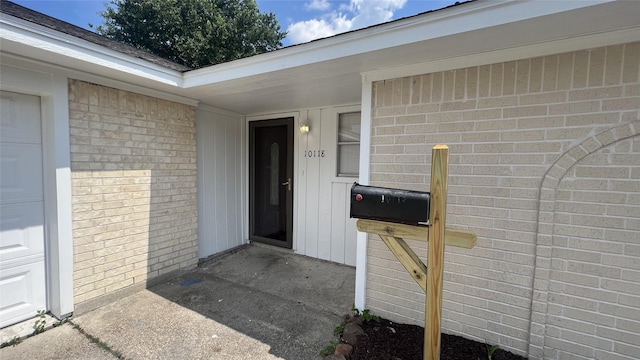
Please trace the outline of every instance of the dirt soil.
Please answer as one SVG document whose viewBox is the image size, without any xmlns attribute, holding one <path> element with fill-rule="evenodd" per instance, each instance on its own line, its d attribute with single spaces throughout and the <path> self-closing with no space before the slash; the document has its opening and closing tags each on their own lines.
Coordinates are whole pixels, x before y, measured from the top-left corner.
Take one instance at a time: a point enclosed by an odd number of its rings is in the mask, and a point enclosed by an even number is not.
<svg viewBox="0 0 640 360">
<path fill-rule="evenodd" d="M 358 342 L 354 348 L 354 352 L 350 358 L 352 360 L 423 360 L 424 328 L 419 326 L 394 323 L 385 319 L 380 319 L 380 323 L 372 321 L 361 325 L 368 337 L 358 336 Z M 454 335 L 442 334 L 441 347 L 441 360 L 481 360 L 488 359 L 487 345 Z M 490 359 L 495 360 L 524 360 L 525 358 L 497 348 Z"/>
</svg>

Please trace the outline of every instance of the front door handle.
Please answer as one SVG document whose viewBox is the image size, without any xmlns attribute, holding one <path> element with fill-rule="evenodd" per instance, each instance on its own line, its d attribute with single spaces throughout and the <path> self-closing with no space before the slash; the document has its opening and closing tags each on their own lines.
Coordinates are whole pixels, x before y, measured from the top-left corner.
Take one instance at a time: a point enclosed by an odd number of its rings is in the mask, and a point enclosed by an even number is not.
<svg viewBox="0 0 640 360">
<path fill-rule="evenodd" d="M 285 182 L 281 183 L 282 186 L 288 186 L 288 190 L 291 191 L 292 186 L 291 182 L 291 178 L 287 178 L 289 179 Z"/>
</svg>

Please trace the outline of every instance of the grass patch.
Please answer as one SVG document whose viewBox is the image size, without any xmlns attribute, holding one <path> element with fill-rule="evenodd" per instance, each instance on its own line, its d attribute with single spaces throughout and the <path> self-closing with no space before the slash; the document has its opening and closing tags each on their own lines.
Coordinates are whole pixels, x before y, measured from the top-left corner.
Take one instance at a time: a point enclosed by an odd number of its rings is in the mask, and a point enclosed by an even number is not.
<svg viewBox="0 0 640 360">
<path fill-rule="evenodd" d="M 71 321 L 68 321 L 73 327 L 76 330 L 86 337 L 90 341 L 96 345 L 103 350 L 113 355 L 118 359 L 123 360 L 128 360 L 121 352 L 110 347 L 107 343 L 96 337 L 86 332 L 83 328 L 76 324 Z"/>
<path fill-rule="evenodd" d="M 0 344 L 0 349 L 10 346 L 15 346 L 21 343 L 22 341 L 22 339 L 21 338 L 16 336 L 11 339 L 12 340 L 6 341 Z"/>
</svg>

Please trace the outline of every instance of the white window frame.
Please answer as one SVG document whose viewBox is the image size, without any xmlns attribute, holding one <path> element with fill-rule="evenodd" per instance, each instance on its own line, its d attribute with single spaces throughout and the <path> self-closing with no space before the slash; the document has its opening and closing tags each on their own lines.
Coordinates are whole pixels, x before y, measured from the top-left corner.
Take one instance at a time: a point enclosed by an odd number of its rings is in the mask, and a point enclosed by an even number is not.
<svg viewBox="0 0 640 360">
<path fill-rule="evenodd" d="M 347 111 L 337 113 L 336 126 L 336 176 L 340 178 L 359 178 L 359 157 L 358 160 L 357 172 L 353 173 L 340 173 L 340 161 L 341 147 L 346 145 L 347 146 L 352 146 L 356 145 L 360 151 L 361 135 L 360 133 L 359 136 L 358 141 L 340 141 L 340 121 L 342 116 L 344 115 L 359 114 L 360 120 L 359 126 L 361 126 L 362 120 L 362 116 L 361 111 Z"/>
</svg>

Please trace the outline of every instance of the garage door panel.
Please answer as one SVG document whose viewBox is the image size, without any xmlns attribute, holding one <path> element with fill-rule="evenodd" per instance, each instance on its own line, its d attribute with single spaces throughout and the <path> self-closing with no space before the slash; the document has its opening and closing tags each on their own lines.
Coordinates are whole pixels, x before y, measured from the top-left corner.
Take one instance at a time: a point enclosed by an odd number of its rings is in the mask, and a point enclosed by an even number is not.
<svg viewBox="0 0 640 360">
<path fill-rule="evenodd" d="M 38 202 L 43 200 L 42 171 L 42 149 L 40 144 L 27 144 L 5 143 L 3 142 L 0 149 L 0 176 L 1 180 L 0 193 L 0 199 L 3 204 L 25 202 Z"/>
<path fill-rule="evenodd" d="M 16 259 L 38 254 L 44 256 L 44 247 L 43 236 L 44 226 L 43 205 L 40 201 L 39 203 L 15 204 L 0 205 L 0 262 L 4 264 L 10 260 Z"/>
<path fill-rule="evenodd" d="M 43 155 L 39 97 L 0 91 L 0 259 L 0 328 L 36 316 L 36 311 L 46 309 L 46 296 L 43 181 Z"/>
<path fill-rule="evenodd" d="M 37 311 L 45 308 L 45 284 L 44 261 L 37 262 L 0 270 L 0 328 L 22 320 L 30 318 L 35 316 Z"/>
<path fill-rule="evenodd" d="M 4 91 L 0 93 L 0 118 L 2 131 L 0 135 L 1 142 L 32 143 L 37 144 L 41 143 L 41 129 L 40 98 L 36 96 L 15 93 Z"/>
</svg>

